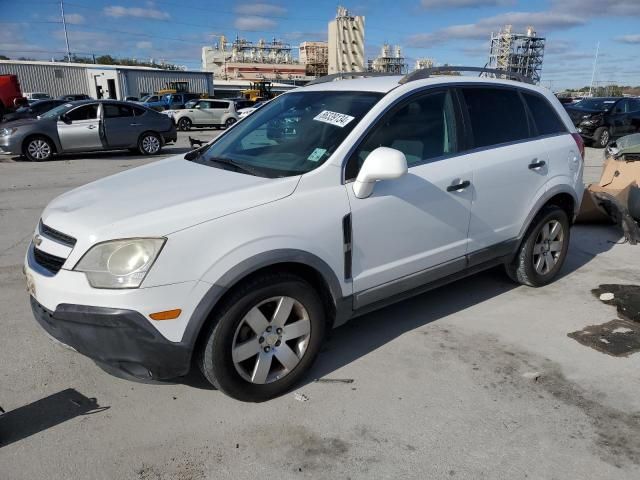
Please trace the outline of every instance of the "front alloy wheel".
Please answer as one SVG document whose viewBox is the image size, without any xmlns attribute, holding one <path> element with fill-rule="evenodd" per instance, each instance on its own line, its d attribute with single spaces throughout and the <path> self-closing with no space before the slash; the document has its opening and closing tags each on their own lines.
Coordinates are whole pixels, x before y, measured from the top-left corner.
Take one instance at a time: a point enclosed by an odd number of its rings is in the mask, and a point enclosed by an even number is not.
<svg viewBox="0 0 640 480">
<path fill-rule="evenodd" d="M 203 374 L 215 387 L 234 398 L 245 401 L 263 401 L 285 393 L 302 378 L 313 362 L 324 338 L 325 324 L 325 313 L 323 304 L 313 286 L 297 275 L 286 273 L 272 273 L 258 276 L 237 286 L 220 307 L 205 336 L 199 355 L 199 365 Z"/>
<path fill-rule="evenodd" d="M 34 161 L 45 161 L 49 160 L 52 156 L 53 152 L 53 148 L 50 142 L 46 139 L 42 137 L 37 137 L 30 140 L 27 144 L 25 150 L 25 154 L 29 160 Z"/>
</svg>

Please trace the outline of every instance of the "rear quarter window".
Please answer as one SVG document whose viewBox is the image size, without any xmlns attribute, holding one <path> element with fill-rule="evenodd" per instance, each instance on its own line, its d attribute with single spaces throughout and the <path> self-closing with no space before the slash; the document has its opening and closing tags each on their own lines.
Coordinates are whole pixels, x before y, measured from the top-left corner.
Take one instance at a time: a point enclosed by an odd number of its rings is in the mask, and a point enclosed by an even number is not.
<svg viewBox="0 0 640 480">
<path fill-rule="evenodd" d="M 529 138 L 529 127 L 526 112 L 517 90 L 508 88 L 474 87 L 464 87 L 462 92 L 470 120 L 473 139 L 472 148 L 479 148 L 522 140 Z"/>
<path fill-rule="evenodd" d="M 523 92 L 523 97 L 533 118 L 533 121 L 537 130 L 538 135 L 549 135 L 567 132 L 567 128 L 561 120 L 555 110 L 546 99 L 538 95 Z"/>
</svg>

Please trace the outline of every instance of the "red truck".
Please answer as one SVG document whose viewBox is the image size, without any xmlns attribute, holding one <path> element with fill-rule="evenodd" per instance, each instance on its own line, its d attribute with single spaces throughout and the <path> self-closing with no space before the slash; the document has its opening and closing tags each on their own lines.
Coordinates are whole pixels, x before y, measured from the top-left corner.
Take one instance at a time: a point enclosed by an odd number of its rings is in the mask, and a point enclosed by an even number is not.
<svg viewBox="0 0 640 480">
<path fill-rule="evenodd" d="M 10 111 L 19 106 L 26 104 L 27 100 L 22 95 L 20 84 L 16 75 L 0 75 L 0 121 L 6 112 Z"/>
</svg>

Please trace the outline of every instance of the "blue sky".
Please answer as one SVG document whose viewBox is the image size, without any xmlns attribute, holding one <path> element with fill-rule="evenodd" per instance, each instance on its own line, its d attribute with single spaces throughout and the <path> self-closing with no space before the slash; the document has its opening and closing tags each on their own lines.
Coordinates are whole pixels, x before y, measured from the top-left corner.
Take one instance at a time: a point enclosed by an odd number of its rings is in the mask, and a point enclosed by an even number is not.
<svg viewBox="0 0 640 480">
<path fill-rule="evenodd" d="M 543 84 L 556 90 L 567 87 L 577 87 L 589 84 L 596 44 L 601 42 L 596 81 L 640 86 L 640 0 L 394 0 L 355 0 L 342 3 L 353 12 L 366 17 L 365 39 L 367 56 L 374 57 L 383 42 L 401 45 L 411 65 L 418 57 L 432 57 L 438 63 L 482 66 L 487 62 L 489 34 L 505 24 L 513 24 L 518 31 L 530 24 L 548 41 L 543 70 Z M 252 40 L 276 37 L 295 45 L 303 40 L 326 40 L 327 24 L 334 16 L 338 2 L 299 0 L 274 0 L 255 2 L 208 0 L 69 0 L 65 5 L 71 51 L 80 54 L 107 54 L 145 59 L 162 59 L 194 69 L 200 69 L 200 48 L 215 41 L 214 35 L 242 36 Z M 0 22 L 0 53 L 13 58 L 22 56 L 40 59 L 61 58 L 65 50 L 59 2 L 54 0 L 0 0 L 2 15 Z"/>
</svg>

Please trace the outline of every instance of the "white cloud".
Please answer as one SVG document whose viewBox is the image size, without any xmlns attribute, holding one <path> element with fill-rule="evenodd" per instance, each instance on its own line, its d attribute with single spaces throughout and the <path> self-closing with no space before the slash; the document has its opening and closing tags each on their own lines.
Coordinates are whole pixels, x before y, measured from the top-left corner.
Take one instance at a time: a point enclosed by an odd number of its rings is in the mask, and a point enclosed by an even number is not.
<svg viewBox="0 0 640 480">
<path fill-rule="evenodd" d="M 407 44 L 412 47 L 428 47 L 451 40 L 478 39 L 488 39 L 491 33 L 499 31 L 504 25 L 512 25 L 514 31 L 524 31 L 528 25 L 534 25 L 538 32 L 545 32 L 564 29 L 585 24 L 587 20 L 569 14 L 546 11 L 541 12 L 508 12 L 481 19 L 477 23 L 454 25 L 443 28 L 431 33 L 411 35 L 407 40 Z"/>
<path fill-rule="evenodd" d="M 270 19 L 257 16 L 246 16 L 237 18 L 234 22 L 234 27 L 239 30 L 248 31 L 268 31 L 276 29 L 277 23 Z"/>
<path fill-rule="evenodd" d="M 623 43 L 632 44 L 640 44 L 640 34 L 627 34 L 629 35 L 625 35 L 617 37 L 616 40 Z"/>
<path fill-rule="evenodd" d="M 136 43 L 136 47 L 139 49 L 152 49 L 153 47 L 153 43 L 150 41 L 140 41 Z"/>
<path fill-rule="evenodd" d="M 164 20 L 169 19 L 170 15 L 166 11 L 159 10 L 151 5 L 146 8 L 130 7 L 126 7 L 114 5 L 115 6 L 109 6 L 104 8 L 104 14 L 108 16 L 117 18 L 126 17 L 149 18 L 147 19 Z"/>
<path fill-rule="evenodd" d="M 553 0 L 553 5 L 552 9 L 556 11 L 571 13 L 575 15 L 592 16 L 640 16 L 640 1 L 636 0 L 608 0 L 604 2 L 601 0 Z"/>
<path fill-rule="evenodd" d="M 255 16 L 280 16 L 284 15 L 288 11 L 284 7 L 277 5 L 265 3 L 250 3 L 248 4 L 243 4 L 239 5 L 234 9 L 236 13 L 244 15 Z"/>
<path fill-rule="evenodd" d="M 514 5 L 516 0 L 421 0 L 422 7 L 429 9 L 452 8 L 471 8 L 488 7 L 499 6 Z"/>
</svg>

